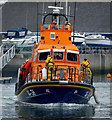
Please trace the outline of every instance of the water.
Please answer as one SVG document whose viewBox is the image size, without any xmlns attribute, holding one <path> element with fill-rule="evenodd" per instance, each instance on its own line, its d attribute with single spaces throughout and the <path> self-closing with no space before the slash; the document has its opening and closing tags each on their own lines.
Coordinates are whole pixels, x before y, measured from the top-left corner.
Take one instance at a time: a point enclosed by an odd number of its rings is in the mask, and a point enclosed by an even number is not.
<svg viewBox="0 0 112 120">
<path fill-rule="evenodd" d="M 53 119 L 66 119 L 64 118 L 73 119 L 78 118 L 83 119 L 85 118 L 86 120 L 91 118 L 92 119 L 110 119 L 110 113 L 112 106 L 112 105 L 110 102 L 110 89 L 111 83 L 102 75 L 98 75 L 100 76 L 95 76 L 94 79 L 96 79 L 94 85 L 96 89 L 97 94 L 100 104 L 96 104 L 93 97 L 91 99 L 88 104 L 84 105 L 70 104 L 64 104 L 60 103 L 56 104 L 49 104 L 39 105 L 39 104 L 35 106 L 28 105 L 24 105 L 18 102 L 17 98 L 14 94 L 15 90 L 15 84 L 13 79 L 13 83 L 1 84 L 0 85 L 0 118 L 11 118 L 11 120 L 16 118 L 17 119 L 21 120 L 26 119 L 24 120 L 31 119 Z M 103 81 L 101 82 L 100 80 L 102 77 Z"/>
</svg>

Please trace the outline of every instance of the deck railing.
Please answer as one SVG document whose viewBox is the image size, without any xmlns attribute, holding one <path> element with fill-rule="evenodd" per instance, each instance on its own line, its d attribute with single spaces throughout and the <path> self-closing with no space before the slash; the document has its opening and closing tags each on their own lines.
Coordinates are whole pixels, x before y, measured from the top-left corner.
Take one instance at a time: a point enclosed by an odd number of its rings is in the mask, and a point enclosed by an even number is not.
<svg viewBox="0 0 112 120">
<path fill-rule="evenodd" d="M 39 65 L 38 66 L 27 68 L 27 70 L 25 70 L 23 69 L 22 73 L 20 76 L 19 72 L 20 70 L 19 68 L 18 75 L 18 80 L 19 86 L 23 85 L 25 83 L 37 82 L 42 81 L 67 81 L 74 82 L 85 83 L 92 84 L 93 82 L 88 70 L 87 69 L 86 73 L 81 72 L 80 70 L 73 66 L 61 65 L 56 65 L 50 66 L 46 68 L 45 68 L 42 69 L 41 67 L 43 66 Z M 22 76 L 21 75 L 27 75 L 26 76 L 26 79 L 24 79 L 25 76 L 24 77 Z M 43 69 L 46 69 L 45 70 L 43 74 Z M 43 75 L 44 73 L 44 76 Z"/>
</svg>

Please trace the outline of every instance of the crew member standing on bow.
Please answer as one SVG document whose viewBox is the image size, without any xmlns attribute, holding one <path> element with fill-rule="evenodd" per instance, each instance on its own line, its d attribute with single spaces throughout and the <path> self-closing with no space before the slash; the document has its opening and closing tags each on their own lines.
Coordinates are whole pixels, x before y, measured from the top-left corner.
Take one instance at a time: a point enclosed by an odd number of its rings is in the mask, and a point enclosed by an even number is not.
<svg viewBox="0 0 112 120">
<path fill-rule="evenodd" d="M 46 59 L 45 63 L 48 73 L 48 81 L 52 80 L 53 73 L 54 65 L 54 60 L 52 56 L 48 55 L 47 59 Z"/>
</svg>

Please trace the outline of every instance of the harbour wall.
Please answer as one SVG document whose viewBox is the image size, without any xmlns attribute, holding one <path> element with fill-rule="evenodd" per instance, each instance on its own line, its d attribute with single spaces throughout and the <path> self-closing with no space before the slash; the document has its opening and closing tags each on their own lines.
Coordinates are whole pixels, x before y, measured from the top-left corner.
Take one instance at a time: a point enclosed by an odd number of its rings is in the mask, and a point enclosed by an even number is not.
<svg viewBox="0 0 112 120">
<path fill-rule="evenodd" d="M 91 68 L 94 70 L 112 70 L 112 59 L 111 61 L 112 57 L 112 54 L 80 54 L 80 63 L 83 62 L 84 58 L 87 58 L 90 63 Z M 21 62 L 25 62 L 23 61 L 31 57 L 31 54 L 19 54 L 17 55 L 16 55 L 15 59 L 20 62 L 18 63 L 21 64 Z M 17 62 L 16 64 L 18 64 Z"/>
<path fill-rule="evenodd" d="M 111 73 L 112 75 L 112 62 L 111 57 L 112 59 L 112 54 L 80 54 L 80 62 L 82 62 L 84 58 L 87 58 L 89 60 L 92 71 L 93 71 L 94 75 L 104 74 Z M 25 60 L 31 57 L 31 54 L 26 54 L 28 55 L 23 54 L 19 54 L 17 55 L 3 68 L 2 72 L 2 76 L 5 77 L 11 77 L 15 78 L 12 80 L 16 80 L 17 74 L 18 74 L 18 70 Z"/>
<path fill-rule="evenodd" d="M 91 68 L 92 69 L 97 72 L 99 71 L 103 72 L 108 71 L 106 72 L 112 73 L 112 54 L 81 54 L 80 57 L 80 62 L 82 62 L 84 58 L 87 58 L 89 60 Z"/>
</svg>

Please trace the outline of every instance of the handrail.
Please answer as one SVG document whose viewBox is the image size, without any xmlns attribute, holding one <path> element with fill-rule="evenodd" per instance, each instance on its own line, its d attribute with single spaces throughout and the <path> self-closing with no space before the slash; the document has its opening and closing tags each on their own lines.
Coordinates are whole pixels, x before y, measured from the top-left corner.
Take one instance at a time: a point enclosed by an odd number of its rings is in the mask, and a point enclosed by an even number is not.
<svg viewBox="0 0 112 120">
<path fill-rule="evenodd" d="M 0 48 L 0 56 L 4 55 L 3 54 L 3 45 L 1 45 Z"/>
<path fill-rule="evenodd" d="M 56 14 L 50 13 L 46 15 L 43 19 L 43 24 L 45 24 L 45 21 L 46 17 L 51 16 L 49 15 L 54 16 L 63 16 L 67 22 L 68 20 L 68 18 L 63 14 Z"/>
<path fill-rule="evenodd" d="M 0 57 L 0 69 L 2 70 L 5 66 L 6 65 L 7 65 L 10 60 L 15 56 L 15 45 L 13 45 L 7 52 Z"/>
<path fill-rule="evenodd" d="M 89 73 L 88 71 L 82 74 L 82 72 L 74 66 L 62 65 L 51 65 L 46 68 L 46 78 L 43 78 L 42 74 L 42 70 L 43 70 L 42 66 L 39 66 L 38 64 L 38 66 L 27 68 L 28 69 L 22 72 L 25 72 L 27 71 L 26 80 L 23 82 L 26 83 L 38 81 L 64 81 L 77 82 L 81 82 L 85 83 L 92 84 L 92 80 L 88 73 Z M 26 75 L 24 73 L 22 74 Z"/>
<path fill-rule="evenodd" d="M 52 28 L 52 24 L 47 25 L 43 24 L 41 27 L 41 31 L 45 30 L 49 30 L 47 31 L 51 30 L 55 31 L 53 30 L 58 30 L 68 32 L 66 31 L 70 32 L 73 31 L 73 26 L 70 25 L 69 28 L 66 28 L 66 26 L 62 24 L 60 25 L 56 25 L 56 28 Z"/>
</svg>

